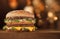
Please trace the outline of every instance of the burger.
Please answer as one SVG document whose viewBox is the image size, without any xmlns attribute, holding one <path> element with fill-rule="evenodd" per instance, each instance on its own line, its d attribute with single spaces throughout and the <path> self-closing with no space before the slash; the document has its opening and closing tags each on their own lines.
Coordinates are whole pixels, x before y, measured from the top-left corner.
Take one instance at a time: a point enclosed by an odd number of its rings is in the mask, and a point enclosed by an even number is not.
<svg viewBox="0 0 60 39">
<path fill-rule="evenodd" d="M 35 25 L 34 27 L 35 21 L 35 19 L 34 14 L 23 10 L 13 10 L 15 11 L 11 11 L 6 14 L 6 16 L 5 20 L 4 20 L 6 24 L 3 28 L 3 30 L 10 31 L 35 31 L 36 29 Z"/>
</svg>

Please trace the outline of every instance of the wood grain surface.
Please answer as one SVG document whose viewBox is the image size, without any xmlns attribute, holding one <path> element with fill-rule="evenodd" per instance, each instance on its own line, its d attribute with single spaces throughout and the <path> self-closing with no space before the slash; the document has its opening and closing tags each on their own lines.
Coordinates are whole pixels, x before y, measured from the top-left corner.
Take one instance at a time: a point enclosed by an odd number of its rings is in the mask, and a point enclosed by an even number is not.
<svg viewBox="0 0 60 39">
<path fill-rule="evenodd" d="M 29 32 L 12 32 L 0 31 L 0 39 L 60 39 L 60 31 L 56 31 L 52 30 L 53 31 L 47 30 L 43 31 L 45 30 L 39 30 L 41 31 Z"/>
</svg>

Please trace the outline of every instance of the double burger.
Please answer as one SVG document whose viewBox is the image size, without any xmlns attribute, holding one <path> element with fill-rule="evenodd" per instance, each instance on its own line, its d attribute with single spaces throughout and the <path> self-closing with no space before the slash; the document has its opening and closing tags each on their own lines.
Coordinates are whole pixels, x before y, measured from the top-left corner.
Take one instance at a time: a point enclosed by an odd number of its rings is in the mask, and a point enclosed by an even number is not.
<svg viewBox="0 0 60 39">
<path fill-rule="evenodd" d="M 6 24 L 3 28 L 3 30 L 10 31 L 35 31 L 36 29 L 35 25 L 34 27 L 35 21 L 35 19 L 34 14 L 23 10 L 13 10 L 15 11 L 11 11 L 7 13 L 5 20 L 4 20 Z"/>
</svg>

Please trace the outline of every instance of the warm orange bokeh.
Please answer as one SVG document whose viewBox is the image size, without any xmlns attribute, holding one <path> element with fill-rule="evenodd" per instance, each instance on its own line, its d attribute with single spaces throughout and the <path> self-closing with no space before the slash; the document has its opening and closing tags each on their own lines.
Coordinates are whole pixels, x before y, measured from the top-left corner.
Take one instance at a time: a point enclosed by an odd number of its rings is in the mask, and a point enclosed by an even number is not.
<svg viewBox="0 0 60 39">
<path fill-rule="evenodd" d="M 43 3 L 40 3 L 39 7 L 41 11 L 44 11 L 44 7 Z"/>
<path fill-rule="evenodd" d="M 17 0 L 9 0 L 9 6 L 14 9 L 16 8 L 18 4 L 17 5 Z"/>
<path fill-rule="evenodd" d="M 27 4 L 25 5 L 31 5 L 31 0 L 26 0 Z"/>
</svg>

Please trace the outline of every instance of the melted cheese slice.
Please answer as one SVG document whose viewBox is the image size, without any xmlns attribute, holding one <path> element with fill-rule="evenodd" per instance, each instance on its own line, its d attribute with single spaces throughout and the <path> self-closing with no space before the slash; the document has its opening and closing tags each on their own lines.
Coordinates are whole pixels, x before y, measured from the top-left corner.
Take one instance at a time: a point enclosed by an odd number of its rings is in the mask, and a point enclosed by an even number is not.
<svg viewBox="0 0 60 39">
<path fill-rule="evenodd" d="M 16 30 L 20 31 L 22 29 L 23 31 L 23 28 L 25 28 L 29 30 L 30 31 L 35 31 L 35 27 L 14 27 Z M 8 29 L 12 29 L 12 27 L 5 27 Z"/>
<path fill-rule="evenodd" d="M 23 28 L 21 27 L 14 27 L 15 29 L 20 30 Z"/>
<path fill-rule="evenodd" d="M 34 27 L 24 27 L 30 30 L 28 31 L 32 31 L 36 28 Z"/>
</svg>

